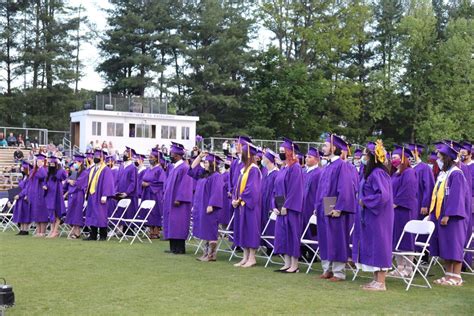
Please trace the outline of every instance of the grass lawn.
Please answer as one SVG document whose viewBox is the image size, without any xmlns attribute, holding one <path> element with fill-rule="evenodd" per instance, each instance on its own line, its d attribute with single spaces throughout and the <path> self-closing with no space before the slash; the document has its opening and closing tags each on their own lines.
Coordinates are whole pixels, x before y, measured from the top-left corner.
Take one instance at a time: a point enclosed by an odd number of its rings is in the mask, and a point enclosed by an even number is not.
<svg viewBox="0 0 474 316">
<path fill-rule="evenodd" d="M 368 280 L 360 278 L 354 282 L 348 281 L 336 284 L 318 279 L 316 272 L 287 275 L 272 272 L 276 267 L 265 268 L 261 265 L 250 269 L 235 268 L 227 261 L 228 255 L 222 253 L 216 263 L 197 262 L 191 252 L 194 248 L 188 247 L 189 254 L 182 256 L 170 255 L 163 252 L 167 247 L 167 242 L 157 241 L 152 244 L 120 244 L 116 242 L 87 242 L 62 238 L 55 240 L 36 239 L 29 236 L 15 236 L 12 232 L 0 233 L 0 277 L 5 277 L 9 284 L 13 285 L 16 298 L 16 306 L 8 311 L 9 315 L 93 315 L 192 314 L 229 314 L 240 315 L 251 314 L 314 314 L 319 313 L 342 314 L 470 314 L 474 314 L 474 276 L 464 276 L 465 284 L 460 289 L 435 286 L 431 289 L 413 288 L 406 292 L 403 281 L 392 279 L 387 282 L 388 291 L 384 293 L 367 293 L 358 288 Z"/>
</svg>

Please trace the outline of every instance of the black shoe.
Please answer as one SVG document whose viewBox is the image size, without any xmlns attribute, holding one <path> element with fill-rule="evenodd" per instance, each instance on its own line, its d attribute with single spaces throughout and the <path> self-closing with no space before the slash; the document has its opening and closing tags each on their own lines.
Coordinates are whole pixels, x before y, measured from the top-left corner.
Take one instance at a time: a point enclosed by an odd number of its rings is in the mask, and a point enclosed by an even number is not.
<svg viewBox="0 0 474 316">
<path fill-rule="evenodd" d="M 282 272 L 284 273 L 299 273 L 300 272 L 299 269 L 300 268 L 297 269 L 293 271 L 290 271 L 286 270 Z"/>
<path fill-rule="evenodd" d="M 83 239 L 83 241 L 97 241 L 97 238 L 94 238 L 90 236 L 88 237 Z"/>
<path fill-rule="evenodd" d="M 20 231 L 15 235 L 20 236 L 24 236 L 29 234 L 28 231 Z"/>
<path fill-rule="evenodd" d="M 174 252 L 170 250 L 165 250 L 164 253 L 173 254 Z"/>
<path fill-rule="evenodd" d="M 286 272 L 289 268 L 285 269 L 280 269 L 274 270 L 274 272 L 278 272 L 282 273 Z"/>
<path fill-rule="evenodd" d="M 178 255 L 184 255 L 185 253 L 185 251 L 175 251 L 177 252 L 173 252 L 173 254 Z"/>
<path fill-rule="evenodd" d="M 107 238 L 105 237 L 101 237 L 100 236 L 99 241 L 107 241 Z"/>
</svg>

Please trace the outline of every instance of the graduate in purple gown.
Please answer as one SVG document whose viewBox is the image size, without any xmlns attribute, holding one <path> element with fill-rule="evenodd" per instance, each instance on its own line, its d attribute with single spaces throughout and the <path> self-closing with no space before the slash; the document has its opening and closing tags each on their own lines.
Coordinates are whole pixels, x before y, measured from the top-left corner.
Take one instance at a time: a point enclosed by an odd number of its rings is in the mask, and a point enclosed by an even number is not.
<svg viewBox="0 0 474 316">
<path fill-rule="evenodd" d="M 392 259 L 392 247 L 394 215 L 391 178 L 384 164 L 385 158 L 385 150 L 380 139 L 376 144 L 372 143 L 367 144 L 364 156 L 360 159 L 364 167 L 364 176 L 361 180 L 358 198 L 359 198 L 359 207 L 356 218 L 355 229 L 357 238 L 353 238 L 353 259 L 356 263 L 358 268 L 364 271 L 374 273 L 374 280 L 363 286 L 362 289 L 370 291 L 386 291 L 385 281 L 386 273 L 391 267 Z"/>
<path fill-rule="evenodd" d="M 303 230 L 302 220 L 304 189 L 303 170 L 300 165 L 297 157 L 298 147 L 293 141 L 287 138 L 283 138 L 283 142 L 280 147 L 280 160 L 285 164 L 278 173 L 275 180 L 274 191 L 276 206 L 274 210 L 277 216 L 275 227 L 274 253 L 284 255 L 284 266 L 275 272 L 291 273 L 295 273 L 299 272 L 298 263 L 298 259 L 301 255 L 300 246 L 301 235 Z"/>
<path fill-rule="evenodd" d="M 47 224 L 49 220 L 48 212 L 45 199 L 46 191 L 44 190 L 46 177 L 48 173 L 47 168 L 45 165 L 46 156 L 42 154 L 37 154 L 35 157 L 35 166 L 30 174 L 27 192 L 27 199 L 29 202 L 31 213 L 31 218 L 32 222 L 35 222 L 37 227 L 35 237 L 43 237 L 45 236 Z"/>
<path fill-rule="evenodd" d="M 463 282 L 461 275 L 461 271 L 467 234 L 467 227 L 469 219 L 469 208 L 467 204 L 470 200 L 471 192 L 463 172 L 456 166 L 455 161 L 459 153 L 446 144 L 437 144 L 438 158 L 437 162 L 441 171 L 438 177 L 433 191 L 430 209 L 430 220 L 434 222 L 436 227 L 430 242 L 430 255 L 437 256 L 445 260 L 445 276 L 434 281 L 437 284 L 452 286 L 461 286 Z"/>
<path fill-rule="evenodd" d="M 221 176 L 223 184 L 223 206 L 221 210 L 218 215 L 219 219 L 219 224 L 226 228 L 229 224 L 232 214 L 232 193 L 230 187 L 230 168 L 233 158 L 231 155 L 228 155 L 224 163 L 224 167 L 222 171 Z"/>
<path fill-rule="evenodd" d="M 315 212 L 315 203 L 317 191 L 318 186 L 322 170 L 319 166 L 320 160 L 320 155 L 319 150 L 313 147 L 310 147 L 306 155 L 306 167 L 304 171 L 304 191 L 303 216 L 303 229 L 307 226 L 309 222 L 311 217 Z M 316 241 L 317 239 L 316 231 L 311 227 L 307 231 L 305 238 Z M 311 254 L 307 248 L 302 246 L 301 249 L 305 257 L 310 259 Z"/>
<path fill-rule="evenodd" d="M 58 158 L 54 157 L 50 157 L 48 160 L 48 174 L 45 181 L 45 185 L 46 193 L 45 200 L 48 211 L 51 224 L 51 230 L 47 238 L 55 238 L 59 236 L 59 227 L 61 219 L 65 214 L 65 206 L 63 192 L 63 182 L 67 177 L 66 171 L 60 165 Z"/>
<path fill-rule="evenodd" d="M 350 232 L 352 224 L 353 215 L 355 212 L 356 198 L 352 180 L 353 174 L 348 163 L 340 159 L 343 150 L 347 150 L 348 145 L 343 139 L 336 135 L 332 134 L 327 138 L 323 147 L 323 153 L 329 159 L 328 164 L 323 170 L 318 187 L 316 202 L 318 237 L 323 270 L 324 271 L 320 278 L 336 282 L 345 279 L 345 265 L 351 255 L 349 244 L 350 244 Z M 335 205 L 331 208 L 328 201 L 335 199 Z M 325 212 L 325 200 L 327 207 L 327 212 Z"/>
<path fill-rule="evenodd" d="M 413 153 L 407 148 L 401 146 L 395 145 L 392 154 L 391 164 L 395 171 L 392 175 L 393 199 L 395 216 L 394 220 L 393 239 L 393 247 L 396 247 L 405 226 L 408 221 L 417 219 L 419 214 L 418 207 L 417 193 L 418 189 L 418 183 L 415 170 L 410 165 L 409 158 L 413 158 Z M 390 272 L 390 276 L 410 276 L 413 271 L 412 266 L 407 260 L 411 260 L 411 258 L 406 259 L 401 256 L 395 256 L 397 263 L 397 267 L 394 271 Z M 414 234 L 406 234 L 396 250 L 407 251 L 415 251 Z"/>
<path fill-rule="evenodd" d="M 170 250 L 165 252 L 176 254 L 185 254 L 185 241 L 189 234 L 191 211 L 191 205 L 193 198 L 193 183 L 192 178 L 188 176 L 189 165 L 183 159 L 185 152 L 183 145 L 176 143 L 172 143 L 170 151 L 173 166 L 166 181 L 163 202 L 163 224 L 164 238 L 170 241 Z"/>
<path fill-rule="evenodd" d="M 150 231 L 150 239 L 158 239 L 160 234 L 160 230 L 162 226 L 162 221 L 163 205 L 162 201 L 163 197 L 164 184 L 166 180 L 166 176 L 165 172 L 159 163 L 160 159 L 160 154 L 156 149 L 152 149 L 149 157 L 150 167 L 143 171 L 143 176 L 141 180 L 141 200 L 154 200 L 156 203 L 149 216 L 147 221 Z"/>
<path fill-rule="evenodd" d="M 114 180 L 114 192 L 116 192 L 116 189 L 118 181 L 118 177 L 119 167 L 115 165 L 115 159 L 113 155 L 108 155 L 110 156 L 106 156 L 105 161 L 108 168 L 111 169 Z M 108 217 L 111 217 L 117 205 L 117 200 L 115 199 L 108 199 L 107 202 L 108 213 Z"/>
<path fill-rule="evenodd" d="M 143 180 L 144 172 L 146 169 L 145 165 L 144 167 L 144 162 L 146 158 L 146 156 L 140 154 L 136 154 L 135 158 L 135 165 L 137 169 L 137 189 L 136 193 L 137 197 L 137 200 L 141 199 L 142 193 L 142 184 Z"/>
<path fill-rule="evenodd" d="M 128 219 L 133 219 L 135 215 L 138 208 L 137 183 L 138 180 L 137 169 L 133 160 L 134 155 L 136 158 L 136 153 L 132 148 L 126 147 L 123 157 L 124 162 L 123 167 L 118 173 L 118 180 L 115 195 L 120 199 L 130 199 L 130 204 L 126 212 L 123 216 L 123 218 Z M 115 217 L 119 217 L 123 214 L 118 210 Z M 119 230 L 123 231 L 123 225 L 119 224 Z"/>
<path fill-rule="evenodd" d="M 26 195 L 27 197 L 29 179 L 28 179 L 30 172 L 34 167 L 26 161 L 23 161 L 21 167 L 22 176 L 23 176 L 18 185 L 20 189 L 19 194 L 14 197 L 16 202 L 14 208 L 12 221 L 18 225 L 20 229 L 19 233 L 16 235 L 27 235 L 29 234 L 28 230 L 32 221 L 31 218 L 31 213 L 30 206 L 27 200 Z"/>
<path fill-rule="evenodd" d="M 65 222 L 72 227 L 69 237 L 71 239 L 76 239 L 80 238 L 81 229 L 84 225 L 84 199 L 88 183 L 89 170 L 85 166 L 85 156 L 78 154 L 74 156 L 73 172 L 67 181 L 66 180 L 68 189 L 67 194 L 68 207 Z"/>
<path fill-rule="evenodd" d="M 97 239 L 99 231 L 99 241 L 105 241 L 107 237 L 108 214 L 107 203 L 107 199 L 114 197 L 114 181 L 111 169 L 107 167 L 104 161 L 105 159 L 106 153 L 99 149 L 94 150 L 94 165 L 90 168 L 88 176 L 88 183 L 86 191 L 86 204 L 85 225 L 90 227 L 90 236 L 83 240 L 92 241 L 98 240 Z"/>
<path fill-rule="evenodd" d="M 434 178 L 433 173 L 430 167 L 425 163 L 421 160 L 420 156 L 423 152 L 425 148 L 424 146 L 417 144 L 409 144 L 408 147 L 412 152 L 414 156 L 414 162 L 412 166 L 415 171 L 417 177 L 418 185 L 417 197 L 418 205 L 417 209 L 418 215 L 418 219 L 421 220 L 428 215 L 428 210 L 431 200 L 431 196 L 434 186 Z"/>
<path fill-rule="evenodd" d="M 361 181 L 364 177 L 364 166 L 361 162 L 362 155 L 363 153 L 361 149 L 356 149 L 354 152 L 353 159 L 352 161 L 358 173 L 359 177 L 359 181 Z"/>
<path fill-rule="evenodd" d="M 205 262 L 216 261 L 217 257 L 217 246 L 219 218 L 218 214 L 222 210 L 223 204 L 223 185 L 222 178 L 219 172 L 219 165 L 222 161 L 217 155 L 202 153 L 196 157 L 188 171 L 188 175 L 197 180 L 193 203 L 193 236 L 205 241 L 203 253 L 197 260 Z M 203 168 L 199 166 L 203 160 Z"/>
<path fill-rule="evenodd" d="M 260 244 L 261 228 L 261 182 L 262 176 L 258 167 L 255 163 L 255 156 L 257 153 L 257 148 L 250 143 L 246 143 L 242 148 L 241 156 L 243 165 L 234 190 L 233 195 L 232 205 L 238 214 L 238 219 L 239 226 L 235 228 L 234 233 L 238 235 L 237 243 L 234 239 L 234 244 L 243 249 L 243 259 L 238 263 L 233 265 L 239 267 L 248 268 L 256 265 L 256 261 L 255 254 Z"/>
<path fill-rule="evenodd" d="M 262 191 L 261 208 L 262 213 L 261 224 L 261 228 L 262 232 L 265 227 L 274 208 L 276 207 L 275 200 L 274 190 L 275 180 L 279 171 L 278 167 L 276 165 L 277 154 L 272 151 L 267 149 L 262 159 L 262 163 L 266 171 L 263 175 L 262 182 L 262 186 L 261 193 Z M 264 235 L 268 236 L 274 236 L 275 232 L 275 222 L 271 221 L 268 225 Z M 268 245 L 268 243 L 262 240 L 262 245 L 270 249 L 267 253 L 270 253 L 273 248 Z"/>
<path fill-rule="evenodd" d="M 246 136 L 236 136 L 235 145 L 236 151 L 238 158 L 233 161 L 230 168 L 230 188 L 233 196 L 235 194 L 236 190 L 237 183 L 241 173 L 241 171 L 244 166 L 242 159 L 242 146 L 248 143 L 251 143 L 251 139 Z M 232 206 L 233 220 L 233 232 L 232 236 L 234 245 L 238 245 L 239 243 L 240 233 L 239 229 L 240 225 L 240 212 Z"/>
</svg>

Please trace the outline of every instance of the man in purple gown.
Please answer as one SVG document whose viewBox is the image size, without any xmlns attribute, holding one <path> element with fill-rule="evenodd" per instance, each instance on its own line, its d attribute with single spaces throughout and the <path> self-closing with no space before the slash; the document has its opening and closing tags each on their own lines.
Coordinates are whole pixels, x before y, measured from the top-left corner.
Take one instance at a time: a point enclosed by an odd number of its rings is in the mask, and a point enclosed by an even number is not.
<svg viewBox="0 0 474 316">
<path fill-rule="evenodd" d="M 125 219 L 133 219 L 135 215 L 138 208 L 137 183 L 138 179 L 137 168 L 134 163 L 133 158 L 136 154 L 132 148 L 127 147 L 123 155 L 124 165 L 123 163 L 123 168 L 119 170 L 118 175 L 118 179 L 116 191 L 115 195 L 121 199 L 130 199 L 130 204 L 124 216 Z M 116 214 L 116 218 L 122 214 Z"/>
<path fill-rule="evenodd" d="M 63 182 L 67 177 L 65 170 L 60 166 L 58 158 L 53 156 L 48 159 L 48 174 L 45 181 L 46 191 L 45 201 L 49 214 L 49 219 L 51 223 L 51 230 L 47 238 L 55 238 L 59 236 L 59 231 L 58 233 L 61 218 L 66 214 L 63 192 Z"/>
<path fill-rule="evenodd" d="M 65 222 L 73 228 L 69 236 L 72 239 L 78 239 L 80 236 L 80 228 L 84 226 L 84 213 L 83 211 L 84 199 L 88 183 L 89 170 L 85 168 L 84 163 L 85 158 L 82 154 L 74 155 L 74 172 L 67 181 L 67 193 L 68 207 Z"/>
<path fill-rule="evenodd" d="M 107 199 L 113 197 L 114 193 L 114 179 L 111 170 L 105 164 L 104 160 L 106 153 L 100 149 L 94 150 L 94 165 L 90 168 L 88 178 L 88 183 L 86 191 L 86 208 L 85 225 L 90 227 L 90 236 L 84 240 L 89 241 L 93 241 L 97 240 L 98 234 L 98 230 L 100 230 L 100 241 L 105 241 L 107 237 L 108 214 L 107 205 Z"/>
<path fill-rule="evenodd" d="M 165 239 L 169 240 L 170 246 L 170 250 L 165 252 L 176 254 L 185 254 L 185 241 L 189 234 L 191 211 L 191 204 L 193 200 L 193 183 L 192 179 L 188 174 L 189 165 L 183 159 L 185 152 L 183 145 L 176 143 L 172 143 L 170 151 L 173 166 L 166 181 L 163 202 L 163 227 Z"/>
<path fill-rule="evenodd" d="M 353 174 L 348 164 L 340 159 L 341 152 L 347 149 L 348 145 L 342 138 L 333 134 L 327 138 L 323 148 L 323 154 L 329 158 L 328 164 L 321 175 L 316 201 L 318 236 L 322 266 L 324 271 L 320 278 L 336 282 L 345 279 L 345 265 L 351 255 L 349 246 L 350 242 L 351 216 L 355 211 L 356 199 L 352 180 Z M 335 204 L 330 203 L 335 200 Z"/>
<path fill-rule="evenodd" d="M 431 196 L 434 186 L 434 178 L 433 173 L 430 167 L 425 163 L 421 160 L 420 156 L 423 152 L 425 148 L 424 146 L 417 144 L 409 144 L 408 147 L 414 155 L 414 162 L 412 166 L 415 171 L 418 183 L 418 190 L 417 194 L 418 208 L 417 206 L 418 218 L 421 220 L 428 215 L 428 210 L 431 200 Z"/>
<path fill-rule="evenodd" d="M 18 187 L 20 188 L 20 192 L 14 198 L 16 201 L 13 213 L 12 221 L 18 225 L 19 225 L 20 229 L 19 233 L 16 235 L 27 235 L 29 234 L 28 230 L 31 222 L 31 215 L 30 206 L 26 198 L 28 190 L 29 181 L 28 177 L 30 173 L 33 168 L 33 166 L 26 161 L 22 161 L 21 170 L 23 177 L 20 181 Z"/>
</svg>

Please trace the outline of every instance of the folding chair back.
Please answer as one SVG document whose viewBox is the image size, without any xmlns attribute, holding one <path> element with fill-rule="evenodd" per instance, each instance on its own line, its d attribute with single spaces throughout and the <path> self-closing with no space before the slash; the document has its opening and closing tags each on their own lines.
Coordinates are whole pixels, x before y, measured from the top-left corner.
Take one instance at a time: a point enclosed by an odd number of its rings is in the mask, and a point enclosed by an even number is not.
<svg viewBox="0 0 474 316">
<path fill-rule="evenodd" d="M 233 213 L 227 225 L 224 229 L 220 228 L 218 230 L 218 234 L 219 242 L 217 248 L 217 252 L 233 253 L 233 248 L 231 238 L 232 240 L 233 234 L 233 229 L 234 213 Z M 223 244 L 225 247 L 224 249 L 222 246 Z"/>
<path fill-rule="evenodd" d="M 404 232 L 420 235 L 428 235 L 432 234 L 435 228 L 435 224 L 434 223 L 430 221 L 421 220 L 411 220 L 406 224 L 404 228 Z"/>
<path fill-rule="evenodd" d="M 269 235 L 268 230 L 271 224 L 272 224 L 277 221 L 277 216 L 275 212 L 271 212 L 269 217 L 263 230 L 262 231 L 261 235 L 261 239 L 264 243 L 264 245 L 267 249 L 271 249 L 271 253 L 264 252 L 266 261 L 265 267 L 266 267 L 271 263 L 278 264 L 278 262 L 274 262 L 272 259 L 274 252 L 274 241 L 275 237 L 274 234 L 270 234 Z"/>
<path fill-rule="evenodd" d="M 116 237 L 119 239 L 116 233 L 116 231 L 121 224 L 123 217 L 131 203 L 131 199 L 122 199 L 120 200 L 119 200 L 114 210 L 111 215 L 108 219 L 108 227 L 109 225 L 111 231 L 108 235 L 108 239 L 106 240 L 110 240 L 112 237 Z M 122 210 L 122 214 L 118 215 L 117 214 L 119 210 Z"/>
<path fill-rule="evenodd" d="M 9 228 L 13 230 L 14 231 L 19 231 L 19 229 L 13 222 L 13 211 L 14 207 L 16 204 L 16 200 L 14 200 L 5 212 L 0 212 L 0 229 L 4 228 L 3 229 L 2 231 L 4 232 Z M 8 203 L 8 198 L 6 204 L 2 206 L 2 210 L 7 207 Z"/>
<path fill-rule="evenodd" d="M 8 198 L 1 198 L 0 201 L 0 212 L 1 214 L 4 210 L 9 201 Z"/>
<path fill-rule="evenodd" d="M 123 222 L 129 224 L 129 228 L 133 233 L 131 244 L 137 239 L 141 242 L 143 242 L 142 238 L 140 238 L 140 234 L 146 238 L 151 244 L 152 242 L 145 232 L 145 225 L 149 216 L 149 215 L 155 206 L 156 202 L 153 200 L 143 200 L 140 205 L 133 219 L 122 219 Z M 119 242 L 122 242 L 123 239 L 128 239 L 129 235 L 123 234 Z"/>
<path fill-rule="evenodd" d="M 309 260 L 303 256 L 303 263 L 307 265 L 308 267 L 306 273 L 309 273 L 315 260 L 319 257 L 319 242 L 305 237 L 311 225 L 316 225 L 317 227 L 317 217 L 314 213 L 310 218 L 302 234 L 300 239 L 300 243 L 311 253 L 311 258 L 309 258 Z"/>
</svg>

